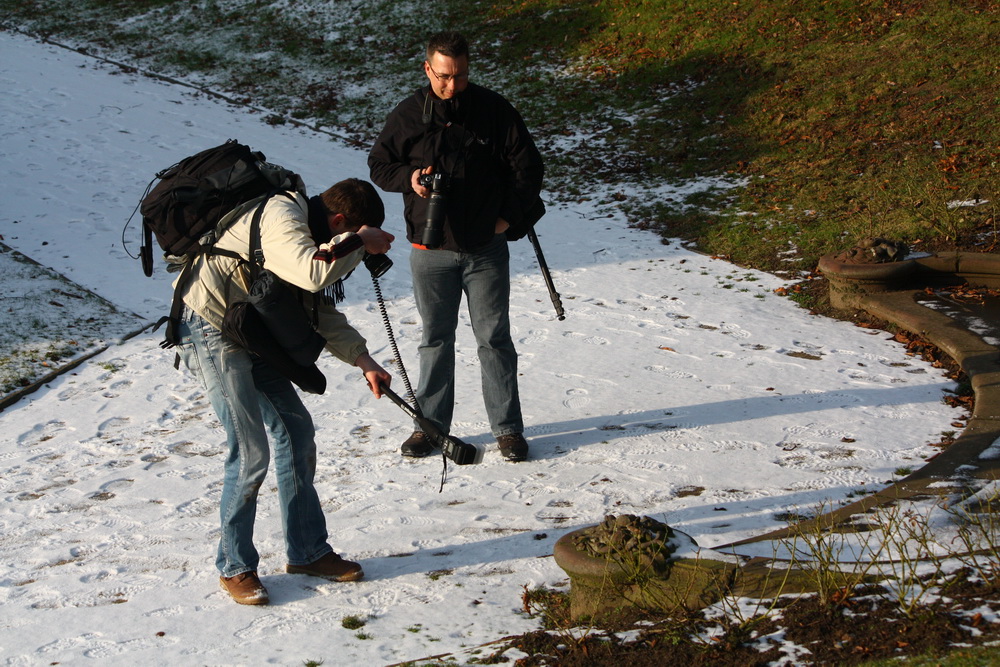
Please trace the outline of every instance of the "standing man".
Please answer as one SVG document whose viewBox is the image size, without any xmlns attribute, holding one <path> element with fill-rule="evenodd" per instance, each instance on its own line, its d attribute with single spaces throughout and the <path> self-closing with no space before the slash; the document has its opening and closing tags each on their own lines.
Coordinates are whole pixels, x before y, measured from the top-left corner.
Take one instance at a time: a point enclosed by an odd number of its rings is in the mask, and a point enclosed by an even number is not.
<svg viewBox="0 0 1000 667">
<path fill-rule="evenodd" d="M 455 343 L 460 303 L 464 292 L 481 363 L 483 397 L 492 432 L 506 461 L 526 460 L 529 446 L 524 437 L 517 378 L 517 354 L 511 339 L 509 317 L 509 241 L 523 237 L 545 211 L 539 195 L 543 176 L 543 161 L 519 113 L 500 95 L 469 81 L 469 44 L 459 33 L 448 31 L 436 34 L 429 40 L 423 69 L 429 83 L 395 106 L 367 159 L 372 180 L 384 190 L 403 194 L 408 241 L 412 242 L 411 264 L 416 304 L 424 328 L 419 349 L 420 378 L 415 396 L 424 415 L 445 432 L 450 432 L 455 396 Z M 423 457 L 432 453 L 434 447 L 427 435 L 417 429 L 401 446 L 402 456 Z M 438 240 L 425 236 L 432 187 L 437 211 L 438 195 L 443 195 L 443 230 Z"/>
<path fill-rule="evenodd" d="M 289 573 L 304 574 L 340 581 L 354 581 L 364 577 L 360 564 L 342 559 L 329 545 L 324 513 L 313 483 L 317 457 L 313 420 L 290 381 L 262 360 L 223 336 L 221 329 L 227 302 L 246 299 L 247 287 L 245 264 L 221 254 L 202 254 L 193 260 L 192 275 L 182 294 L 184 304 L 178 350 L 188 369 L 199 378 L 227 434 L 228 445 L 221 502 L 221 534 L 216 562 L 222 587 L 238 604 L 267 604 L 269 595 L 257 576 L 259 555 L 253 543 L 257 497 L 269 465 L 268 433 L 273 443 L 276 474 Z M 359 368 L 378 398 L 380 382 L 389 383 L 390 375 L 369 356 L 364 339 L 334 307 L 336 301 L 325 293 L 362 261 L 364 253 L 384 254 L 395 237 L 379 229 L 385 216 L 382 202 L 371 183 L 349 178 L 310 200 L 298 193 L 279 193 L 267 200 L 260 223 L 260 243 L 267 269 L 300 292 L 303 307 L 318 319 L 317 331 L 326 339 L 326 349 L 341 360 Z M 248 258 L 251 222 L 255 206 L 225 230 L 214 247 Z"/>
</svg>

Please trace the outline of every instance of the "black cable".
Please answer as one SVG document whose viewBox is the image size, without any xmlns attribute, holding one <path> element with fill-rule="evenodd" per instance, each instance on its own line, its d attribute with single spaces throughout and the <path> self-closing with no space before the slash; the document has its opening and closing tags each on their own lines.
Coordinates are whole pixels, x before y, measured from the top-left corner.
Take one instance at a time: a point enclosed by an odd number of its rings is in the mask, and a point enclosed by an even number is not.
<svg viewBox="0 0 1000 667">
<path fill-rule="evenodd" d="M 386 308 L 377 275 L 372 273 L 372 279 L 373 287 L 382 319 L 392 351 L 407 393 L 407 397 L 417 415 L 422 416 L 422 412 L 417 401 L 402 360 Z M 447 478 L 447 458 L 442 447 L 442 469 L 439 493 L 443 491 L 443 487 Z"/>
<path fill-rule="evenodd" d="M 394 361 L 398 365 L 400 376 L 402 379 L 407 392 L 407 398 L 414 406 L 415 411 L 420 413 L 419 405 L 417 403 L 416 398 L 401 358 L 389 317 L 387 312 L 378 279 L 373 273 L 372 278 L 373 286 L 382 320 L 385 328 L 394 357 Z"/>
</svg>

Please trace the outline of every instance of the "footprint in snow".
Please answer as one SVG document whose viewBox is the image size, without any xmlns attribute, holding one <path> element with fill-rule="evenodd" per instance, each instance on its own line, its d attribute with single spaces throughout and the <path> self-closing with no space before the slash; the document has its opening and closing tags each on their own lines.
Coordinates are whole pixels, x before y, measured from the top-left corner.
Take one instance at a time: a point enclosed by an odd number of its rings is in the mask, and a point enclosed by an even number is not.
<svg viewBox="0 0 1000 667">
<path fill-rule="evenodd" d="M 586 390 L 580 389 L 571 389 L 566 392 L 568 398 L 563 401 L 563 404 L 568 408 L 572 410 L 578 410 L 582 408 L 590 402 L 590 399 Z"/>
<path fill-rule="evenodd" d="M 540 342 L 546 340 L 548 337 L 548 331 L 543 329 L 538 330 L 529 330 L 526 336 L 525 336 L 518 340 L 522 344 L 530 344 Z"/>
<path fill-rule="evenodd" d="M 30 447 L 52 439 L 60 431 L 65 427 L 65 422 L 58 420 L 50 420 L 52 421 L 37 425 L 27 432 L 18 437 L 18 445 Z"/>
</svg>

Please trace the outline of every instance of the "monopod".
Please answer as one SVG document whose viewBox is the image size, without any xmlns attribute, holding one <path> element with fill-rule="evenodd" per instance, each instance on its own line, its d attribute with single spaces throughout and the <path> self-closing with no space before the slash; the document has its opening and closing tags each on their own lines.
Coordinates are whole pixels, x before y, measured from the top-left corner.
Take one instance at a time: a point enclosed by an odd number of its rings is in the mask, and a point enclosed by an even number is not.
<svg viewBox="0 0 1000 667">
<path fill-rule="evenodd" d="M 565 315 L 560 296 L 556 290 L 549 270 L 546 262 L 537 236 L 533 228 L 528 231 L 528 237 L 533 245 L 540 268 L 553 305 L 555 309 L 558 321 L 565 320 Z"/>
</svg>

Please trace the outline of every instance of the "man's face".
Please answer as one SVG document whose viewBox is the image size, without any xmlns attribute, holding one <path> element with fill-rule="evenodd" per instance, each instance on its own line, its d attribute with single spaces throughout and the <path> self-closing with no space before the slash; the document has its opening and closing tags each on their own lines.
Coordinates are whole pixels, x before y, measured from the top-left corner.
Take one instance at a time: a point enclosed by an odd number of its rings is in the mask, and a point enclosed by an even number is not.
<svg viewBox="0 0 1000 667">
<path fill-rule="evenodd" d="M 434 94 L 441 99 L 450 99 L 465 90 L 468 84 L 469 70 L 468 57 L 463 55 L 458 58 L 449 57 L 435 51 L 432 57 L 424 62 L 424 68 Z"/>
</svg>

